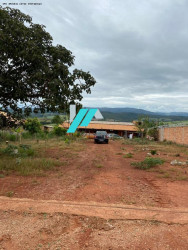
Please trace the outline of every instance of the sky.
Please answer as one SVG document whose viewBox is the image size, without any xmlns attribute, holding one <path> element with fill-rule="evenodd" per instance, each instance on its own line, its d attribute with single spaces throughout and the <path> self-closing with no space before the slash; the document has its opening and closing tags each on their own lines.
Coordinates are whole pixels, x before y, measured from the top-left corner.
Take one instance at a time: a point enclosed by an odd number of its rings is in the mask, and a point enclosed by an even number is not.
<svg viewBox="0 0 188 250">
<path fill-rule="evenodd" d="M 42 5 L 37 5 L 15 6 L 23 12 L 32 16 L 34 23 L 44 24 L 47 30 L 52 36 L 54 40 L 54 45 L 60 44 L 71 50 L 75 58 L 75 68 L 90 72 L 97 82 L 95 86 L 91 89 L 92 93 L 89 95 L 85 94 L 82 102 L 84 106 L 95 107 L 129 107 L 140 108 L 152 111 L 170 112 L 171 111 L 181 111 L 188 112 L 188 4 L 188 0 L 93 0 L 0 0 L 0 3 L 10 2 L 19 3 L 42 3 Z"/>
</svg>

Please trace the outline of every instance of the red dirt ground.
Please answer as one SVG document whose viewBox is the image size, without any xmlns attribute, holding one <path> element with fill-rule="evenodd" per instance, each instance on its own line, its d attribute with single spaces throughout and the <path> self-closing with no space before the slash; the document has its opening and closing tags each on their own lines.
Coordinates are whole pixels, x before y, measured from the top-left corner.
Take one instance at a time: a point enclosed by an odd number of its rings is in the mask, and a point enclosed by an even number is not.
<svg viewBox="0 0 188 250">
<path fill-rule="evenodd" d="M 108 144 L 94 144 L 92 140 L 87 140 L 85 151 L 77 152 L 72 157 L 67 149 L 62 156 L 56 149 L 49 149 L 47 153 L 52 157 L 57 158 L 65 164 L 56 172 L 49 172 L 46 177 L 36 177 L 8 176 L 0 180 L 0 195 L 5 195 L 10 191 L 14 192 L 14 197 L 38 199 L 47 199 L 71 201 L 92 201 L 109 203 L 134 204 L 140 206 L 177 207 L 188 207 L 188 200 L 187 196 L 188 190 L 188 181 L 176 181 L 165 178 L 158 178 L 158 173 L 135 169 L 130 163 L 143 160 L 147 154 L 145 151 L 141 152 L 134 151 L 134 146 L 124 145 L 125 151 L 122 150 L 121 142 L 116 141 L 112 141 Z M 122 152 L 133 152 L 133 158 L 123 158 Z M 163 169 L 168 168 L 170 160 L 174 159 L 167 159 L 167 162 L 163 165 Z M 165 159 L 166 155 L 161 153 L 160 157 Z"/>
<path fill-rule="evenodd" d="M 49 172 L 46 177 L 27 177 L 12 175 L 0 179 L 0 195 L 5 195 L 11 191 L 14 193 L 14 198 L 28 198 L 36 200 L 47 200 L 85 202 L 95 202 L 111 204 L 133 205 L 139 207 L 148 207 L 149 209 L 154 207 L 174 209 L 175 208 L 188 208 L 188 181 L 175 181 L 170 178 L 158 178 L 159 172 L 150 172 L 136 169 L 129 163 L 143 160 L 147 155 L 147 151 L 135 151 L 135 146 L 123 145 L 118 141 L 111 141 L 108 145 L 100 144 L 94 144 L 92 140 L 88 140 L 84 151 L 77 151 L 72 154 L 68 148 L 64 153 L 60 154 L 57 149 L 49 149 L 46 154 L 62 161 L 62 165 L 57 172 Z M 188 224 L 179 225 L 179 223 L 167 224 L 163 222 L 139 220 L 140 219 L 132 220 L 103 219 L 102 215 L 97 217 L 66 214 L 54 212 L 55 213 L 46 213 L 34 212 L 31 207 L 31 212 L 16 211 L 0 209 L 0 249 L 119 249 L 187 249 L 188 241 Z M 158 168 L 169 169 L 170 161 L 175 158 L 160 151 L 160 157 L 166 160 L 165 164 Z M 125 153 L 133 152 L 133 158 L 122 158 Z M 187 158 L 184 155 L 182 159 Z"/>
</svg>

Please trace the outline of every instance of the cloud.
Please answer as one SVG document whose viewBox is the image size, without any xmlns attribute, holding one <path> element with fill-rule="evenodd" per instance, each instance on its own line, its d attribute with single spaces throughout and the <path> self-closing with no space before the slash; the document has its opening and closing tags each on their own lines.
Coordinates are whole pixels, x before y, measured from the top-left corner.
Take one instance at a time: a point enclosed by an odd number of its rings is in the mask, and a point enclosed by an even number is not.
<svg viewBox="0 0 188 250">
<path fill-rule="evenodd" d="M 153 111 L 188 111 L 187 92 L 188 94 L 188 52 L 187 48 L 188 40 L 188 17 L 187 13 L 188 9 L 188 2 L 185 0 L 142 0 L 138 1 L 134 0 L 119 0 L 115 1 L 109 0 L 54 0 L 53 2 L 49 0 L 42 0 L 43 6 L 18 6 L 22 11 L 32 16 L 34 22 L 40 23 L 45 25 L 47 30 L 54 37 L 54 44 L 61 44 L 72 51 L 76 58 L 75 63 L 76 67 L 90 72 L 96 78 L 97 82 L 96 86 L 92 89 L 92 95 L 84 95 L 83 103 L 85 106 L 134 107 L 144 108 Z"/>
</svg>

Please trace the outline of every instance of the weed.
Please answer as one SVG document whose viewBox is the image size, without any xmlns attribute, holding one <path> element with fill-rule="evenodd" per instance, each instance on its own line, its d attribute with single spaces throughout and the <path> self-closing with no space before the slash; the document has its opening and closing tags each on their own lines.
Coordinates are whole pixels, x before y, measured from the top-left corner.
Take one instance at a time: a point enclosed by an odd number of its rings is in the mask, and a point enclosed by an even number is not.
<svg viewBox="0 0 188 250">
<path fill-rule="evenodd" d="M 133 145 L 142 145 L 151 144 L 152 142 L 147 139 L 143 138 L 144 139 L 138 138 L 133 138 L 132 140 L 126 139 L 125 139 L 123 143 L 122 141 L 122 144 Z"/>
<path fill-rule="evenodd" d="M 38 181 L 34 179 L 33 181 L 32 179 L 32 183 L 35 187 L 35 185 L 39 185 L 39 182 Z"/>
<path fill-rule="evenodd" d="M 176 177 L 176 180 L 188 180 L 188 177 L 184 175 L 179 175 L 181 176 Z"/>
<path fill-rule="evenodd" d="M 104 166 L 101 164 L 97 164 L 96 167 L 98 168 L 102 168 Z"/>
<path fill-rule="evenodd" d="M 160 177 L 164 178 L 170 178 L 170 174 L 167 172 Z"/>
<path fill-rule="evenodd" d="M 9 197 L 13 197 L 14 193 L 14 191 L 8 191 L 7 193 L 6 191 L 6 196 Z"/>
<path fill-rule="evenodd" d="M 125 158 L 132 158 L 133 156 L 133 154 L 132 153 L 128 153 L 122 156 Z"/>
<path fill-rule="evenodd" d="M 50 159 L 42 158 L 34 158 L 36 159 L 28 158 L 24 158 L 18 163 L 17 159 L 13 158 L 6 158 L 4 157 L 0 162 L 0 171 L 2 171 L 8 174 L 9 174 L 12 172 L 18 173 L 19 175 L 26 176 L 44 176 L 45 172 L 54 169 L 54 167 L 61 166 L 61 164 L 59 161 Z"/>
<path fill-rule="evenodd" d="M 164 162 L 164 160 L 159 158 L 155 158 L 147 157 L 142 161 L 140 162 L 135 162 L 130 164 L 133 166 L 134 166 L 139 169 L 145 170 L 149 169 L 158 165 L 162 165 Z"/>
<path fill-rule="evenodd" d="M 18 154 L 18 147 L 10 144 L 11 145 L 9 145 L 4 149 L 1 151 L 5 154 L 10 155 L 12 156 Z"/>
<path fill-rule="evenodd" d="M 4 178 L 5 176 L 2 174 L 0 174 L 0 178 Z"/>
<path fill-rule="evenodd" d="M 157 153 L 157 151 L 156 150 L 152 150 L 150 151 L 151 155 L 156 155 Z"/>
<path fill-rule="evenodd" d="M 34 156 L 34 151 L 35 150 L 31 149 L 30 145 L 20 145 L 19 147 L 11 144 L 9 144 L 6 148 L 2 150 L 2 154 L 3 153 L 10 156 L 24 157 L 28 157 L 29 155 L 29 157 Z"/>
</svg>

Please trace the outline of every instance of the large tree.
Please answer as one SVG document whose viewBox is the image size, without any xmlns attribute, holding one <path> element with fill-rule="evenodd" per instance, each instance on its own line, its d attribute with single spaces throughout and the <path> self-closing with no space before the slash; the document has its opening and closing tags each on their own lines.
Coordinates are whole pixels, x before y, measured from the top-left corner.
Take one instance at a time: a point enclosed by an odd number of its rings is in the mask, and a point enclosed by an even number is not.
<svg viewBox="0 0 188 250">
<path fill-rule="evenodd" d="M 94 86 L 96 82 L 89 72 L 85 72 L 77 69 L 72 69 L 74 62 L 74 57 L 71 52 L 61 45 L 54 46 L 52 37 L 45 29 L 45 25 L 34 24 L 31 17 L 22 13 L 19 9 L 3 8 L 0 5 L 0 107 L 4 110 L 12 109 L 14 113 L 20 114 L 22 111 L 21 105 L 25 107 L 25 113 L 28 114 L 31 112 L 31 106 L 35 107 L 34 112 L 39 111 L 43 113 L 46 111 L 50 111 L 54 112 L 59 111 L 65 111 L 70 103 L 81 103 L 83 90 L 87 93 L 91 93 L 91 86 Z"/>
</svg>

